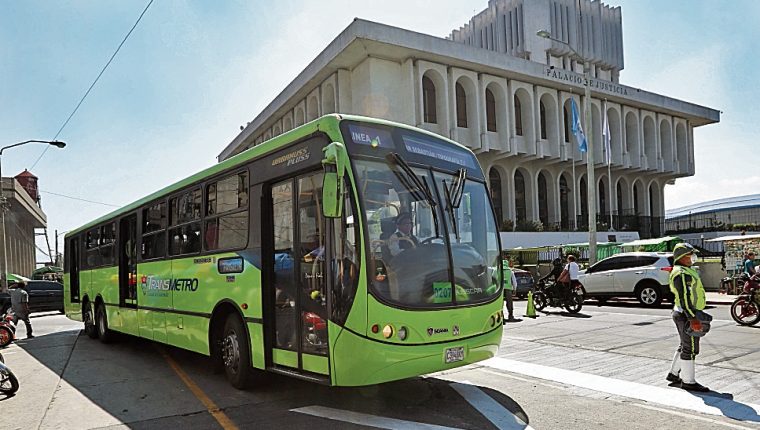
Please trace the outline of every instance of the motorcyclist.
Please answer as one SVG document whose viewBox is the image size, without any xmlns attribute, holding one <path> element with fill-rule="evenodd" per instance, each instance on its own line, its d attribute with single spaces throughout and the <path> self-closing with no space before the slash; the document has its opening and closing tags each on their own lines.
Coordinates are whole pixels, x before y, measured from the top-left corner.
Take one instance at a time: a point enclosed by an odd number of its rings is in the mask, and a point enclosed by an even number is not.
<svg viewBox="0 0 760 430">
<path fill-rule="evenodd" d="M 552 279 L 556 284 L 558 276 L 562 273 L 563 267 L 561 258 L 555 258 L 552 262 L 552 268 L 550 272 L 545 276 L 539 279 L 540 282 L 546 282 L 550 278 L 554 278 Z"/>
</svg>

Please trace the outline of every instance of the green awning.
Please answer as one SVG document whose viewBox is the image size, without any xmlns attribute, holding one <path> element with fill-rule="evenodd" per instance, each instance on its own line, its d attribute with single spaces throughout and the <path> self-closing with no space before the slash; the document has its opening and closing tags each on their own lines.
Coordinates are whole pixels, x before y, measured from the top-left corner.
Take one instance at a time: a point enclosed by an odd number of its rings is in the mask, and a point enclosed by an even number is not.
<svg viewBox="0 0 760 430">
<path fill-rule="evenodd" d="M 647 239 L 636 240 L 631 242 L 623 243 L 620 247 L 627 248 L 642 248 L 648 252 L 658 252 L 671 251 L 677 243 L 683 242 L 683 239 L 677 236 L 666 236 L 666 237 Z"/>
</svg>

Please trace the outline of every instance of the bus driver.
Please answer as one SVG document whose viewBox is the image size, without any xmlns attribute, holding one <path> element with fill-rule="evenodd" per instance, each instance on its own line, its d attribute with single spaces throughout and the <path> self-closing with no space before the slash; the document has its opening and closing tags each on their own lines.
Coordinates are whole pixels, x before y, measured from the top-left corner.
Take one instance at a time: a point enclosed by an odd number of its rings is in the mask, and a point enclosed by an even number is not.
<svg viewBox="0 0 760 430">
<path fill-rule="evenodd" d="M 413 224 L 411 214 L 407 212 L 402 212 L 396 218 L 396 232 L 392 234 L 388 240 L 390 253 L 394 257 L 403 251 L 403 250 L 415 248 L 419 245 L 419 241 L 411 232 Z"/>
</svg>

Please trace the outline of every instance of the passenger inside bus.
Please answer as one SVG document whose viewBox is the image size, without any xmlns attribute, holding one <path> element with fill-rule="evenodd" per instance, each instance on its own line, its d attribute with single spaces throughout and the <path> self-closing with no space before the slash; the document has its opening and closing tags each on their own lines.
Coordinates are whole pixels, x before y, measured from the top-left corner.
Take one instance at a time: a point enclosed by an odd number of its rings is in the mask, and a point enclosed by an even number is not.
<svg viewBox="0 0 760 430">
<path fill-rule="evenodd" d="M 391 255 L 395 257 L 403 251 L 406 250 L 415 248 L 419 245 L 419 241 L 412 232 L 413 223 L 412 216 L 409 212 L 403 212 L 396 217 L 396 232 L 392 234 L 388 241 L 388 245 Z"/>
</svg>

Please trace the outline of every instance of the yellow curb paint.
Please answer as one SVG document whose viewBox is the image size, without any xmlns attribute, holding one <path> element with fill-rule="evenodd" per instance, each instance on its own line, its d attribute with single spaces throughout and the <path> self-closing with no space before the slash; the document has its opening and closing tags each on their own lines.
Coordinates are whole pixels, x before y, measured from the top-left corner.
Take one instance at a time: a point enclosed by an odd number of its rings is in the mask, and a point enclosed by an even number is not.
<svg viewBox="0 0 760 430">
<path fill-rule="evenodd" d="M 207 410 L 225 430 L 238 430 L 238 428 L 230 419 L 203 391 L 165 351 L 157 345 L 156 347 L 169 365 L 201 403 L 207 408 Z"/>
</svg>

